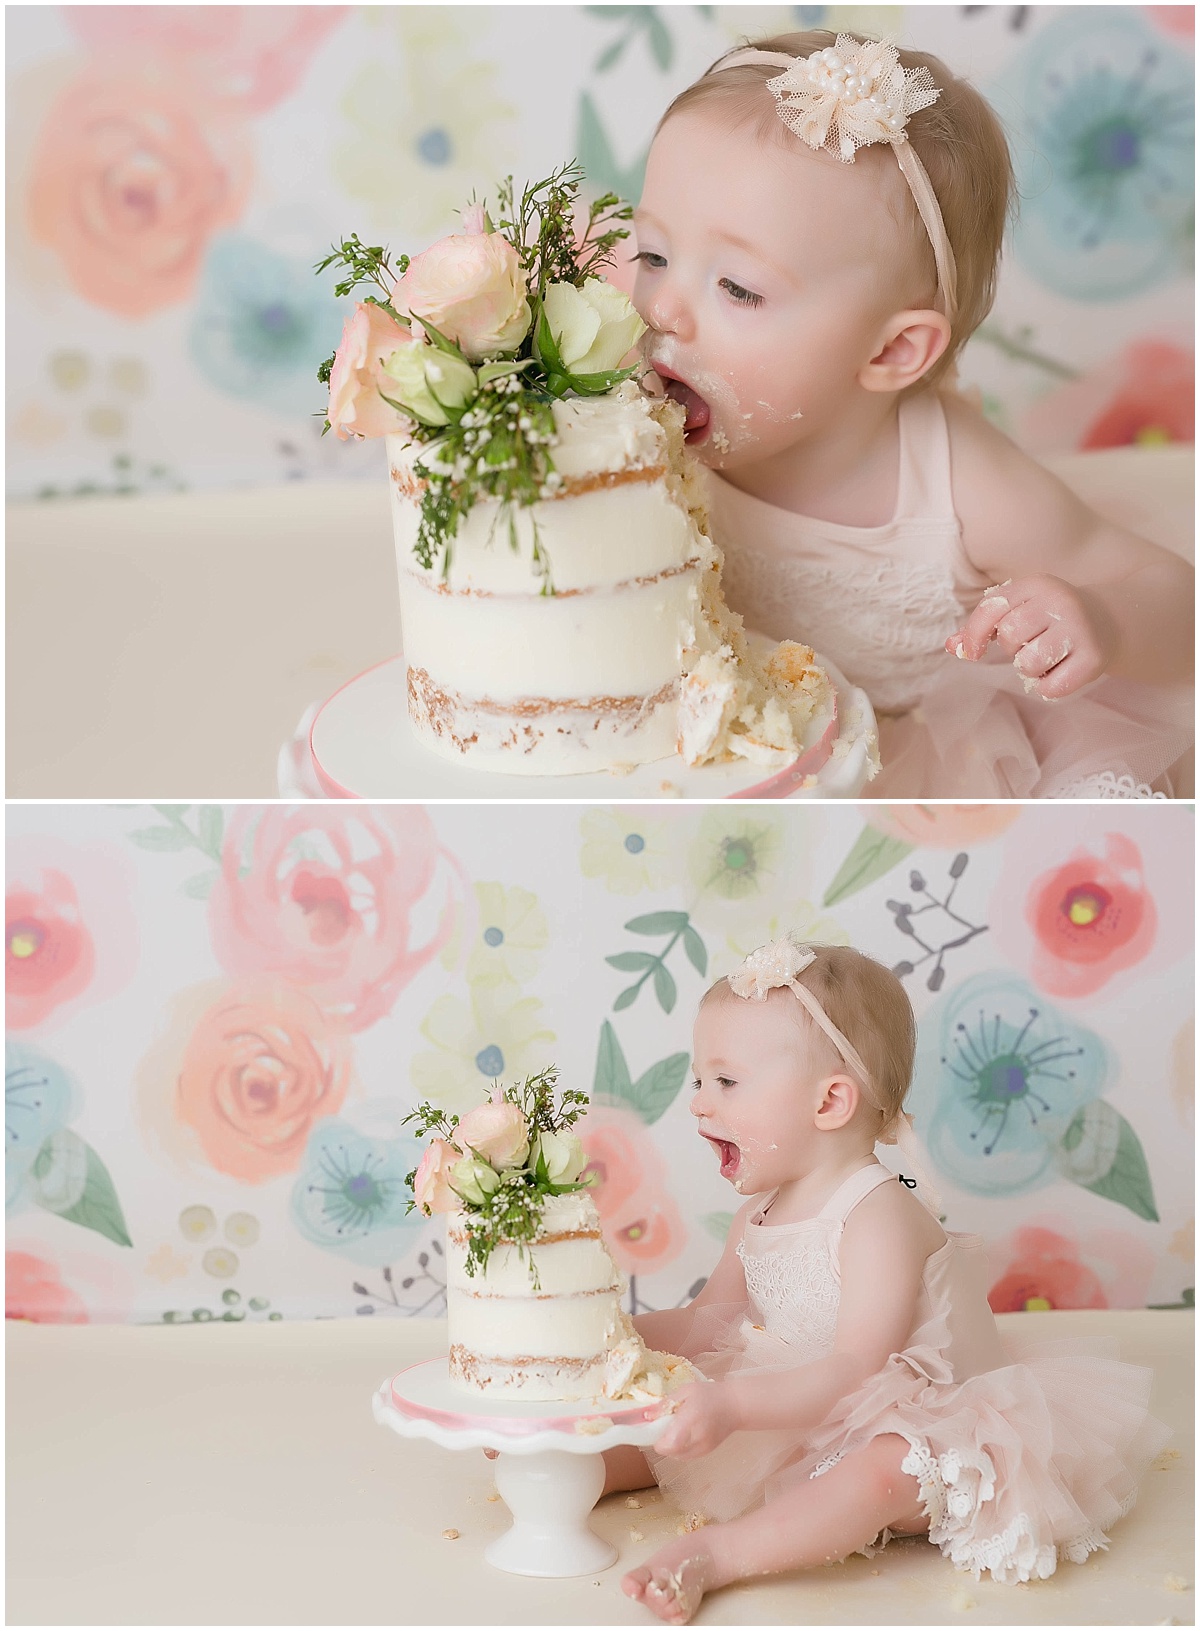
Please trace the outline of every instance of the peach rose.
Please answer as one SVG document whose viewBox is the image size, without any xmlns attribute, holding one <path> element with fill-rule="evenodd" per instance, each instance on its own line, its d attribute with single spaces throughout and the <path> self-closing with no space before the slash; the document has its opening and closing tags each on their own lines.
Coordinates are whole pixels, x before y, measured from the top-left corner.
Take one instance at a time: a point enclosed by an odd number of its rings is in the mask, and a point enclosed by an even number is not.
<svg viewBox="0 0 1200 1631">
<path fill-rule="evenodd" d="M 352 1031 L 362 1030 L 390 1012 L 401 989 L 444 947 L 453 929 L 460 901 L 446 867 L 461 881 L 461 870 L 453 856 L 439 846 L 431 817 L 419 806 L 266 806 L 241 806 L 230 820 L 223 848 L 222 870 L 208 901 L 213 949 L 222 967 L 232 975 L 276 974 L 310 991 L 325 1011 Z M 413 926 L 414 915 L 436 924 L 421 940 Z"/>
<path fill-rule="evenodd" d="M 524 273 L 514 247 L 498 233 L 450 235 L 414 258 L 393 291 L 392 305 L 416 319 L 427 318 L 441 334 L 454 341 L 468 359 L 477 361 L 515 350 L 528 331 L 531 320 Z"/>
<path fill-rule="evenodd" d="M 202 1016 L 187 1045 L 176 1085 L 175 1108 L 179 1121 L 193 1130 L 208 1161 L 218 1171 L 245 1182 L 259 1183 L 293 1170 L 299 1165 L 313 1121 L 337 1112 L 345 1098 L 352 1070 L 348 1041 L 308 997 L 281 981 L 264 981 L 233 989 Z"/>
<path fill-rule="evenodd" d="M 991 839 L 1006 830 L 1021 813 L 1021 805 L 992 804 L 938 805 L 906 804 L 902 805 L 880 805 L 872 808 L 866 818 L 869 826 L 882 833 L 917 846 L 955 848 Z"/>
<path fill-rule="evenodd" d="M 296 88 L 325 36 L 340 23 L 350 8 L 343 6 L 181 6 L 151 5 L 135 6 L 79 5 L 63 7 L 64 17 L 93 53 L 128 60 L 148 57 L 171 62 L 213 97 L 252 115 L 275 106 Z"/>
<path fill-rule="evenodd" d="M 381 391 L 384 364 L 395 350 L 413 344 L 410 332 L 376 304 L 360 301 L 345 322 L 330 376 L 327 418 L 331 427 L 341 439 L 381 437 L 394 432 L 407 433 L 411 428 L 411 420 L 384 400 Z"/>
<path fill-rule="evenodd" d="M 460 1158 L 460 1153 L 454 1145 L 443 1139 L 434 1139 L 427 1148 L 415 1173 L 413 1192 L 416 1206 L 427 1216 L 437 1213 L 447 1213 L 457 1210 L 457 1198 L 449 1184 L 450 1171 Z"/>
<path fill-rule="evenodd" d="M 89 1323 L 89 1316 L 83 1302 L 63 1281 L 56 1265 L 24 1251 L 9 1251 L 5 1259 L 5 1286 L 6 1318 L 41 1323 Z"/>
<path fill-rule="evenodd" d="M 212 234 L 240 218 L 252 175 L 247 134 L 240 122 L 219 117 L 189 82 L 162 69 L 141 72 L 114 67 L 110 72 L 87 71 L 69 85 L 49 113 L 39 135 L 26 202 L 31 233 L 58 255 L 74 288 L 83 299 L 121 316 L 139 318 L 184 300 L 191 291 Z"/>
<path fill-rule="evenodd" d="M 472 1151 L 498 1170 L 523 1166 L 529 1151 L 528 1125 L 519 1107 L 497 1096 L 477 1107 L 460 1120 L 455 1129 L 455 1138 L 461 1146 Z"/>
</svg>

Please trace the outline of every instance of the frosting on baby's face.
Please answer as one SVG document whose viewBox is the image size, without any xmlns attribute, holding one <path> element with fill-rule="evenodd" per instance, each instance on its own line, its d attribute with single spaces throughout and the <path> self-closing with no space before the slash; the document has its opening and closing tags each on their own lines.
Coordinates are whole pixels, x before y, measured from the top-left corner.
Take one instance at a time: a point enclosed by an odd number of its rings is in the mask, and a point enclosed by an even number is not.
<svg viewBox="0 0 1200 1631">
<path fill-rule="evenodd" d="M 635 214 L 638 268 L 633 300 L 650 329 L 641 342 L 643 353 L 687 411 L 688 442 L 706 463 L 729 471 L 781 457 L 806 436 L 827 431 L 862 387 L 857 376 L 880 349 L 882 330 L 922 281 L 903 212 L 912 207 L 893 155 L 862 150 L 852 165 L 791 140 L 786 146 L 757 136 L 752 122 L 733 131 L 708 108 L 689 108 L 669 119 L 652 144 L 641 202 Z"/>
</svg>

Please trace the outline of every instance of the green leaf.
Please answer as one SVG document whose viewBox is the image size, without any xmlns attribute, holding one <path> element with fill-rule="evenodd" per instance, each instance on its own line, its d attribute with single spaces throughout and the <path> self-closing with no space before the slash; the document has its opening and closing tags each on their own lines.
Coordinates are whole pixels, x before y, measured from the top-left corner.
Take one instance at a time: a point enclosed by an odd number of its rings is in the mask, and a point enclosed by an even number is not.
<svg viewBox="0 0 1200 1631">
<path fill-rule="evenodd" d="M 72 1129 L 64 1128 L 50 1134 L 38 1150 L 31 1171 L 33 1197 L 36 1203 L 52 1213 L 60 1214 L 68 1210 L 82 1198 L 86 1187 L 88 1146 Z"/>
<path fill-rule="evenodd" d="M 649 8 L 646 15 L 646 24 L 650 46 L 659 70 L 667 70 L 671 64 L 673 53 L 672 42 L 669 33 L 654 9 Z"/>
<path fill-rule="evenodd" d="M 87 1161 L 82 1194 L 75 1203 L 62 1210 L 56 1206 L 47 1208 L 65 1220 L 93 1230 L 122 1246 L 132 1246 L 121 1207 L 108 1170 L 96 1152 L 82 1140 L 77 1140 Z"/>
<path fill-rule="evenodd" d="M 198 834 L 200 847 L 218 863 L 221 859 L 221 849 L 224 830 L 224 813 L 219 805 L 205 805 L 200 807 L 198 818 Z"/>
<path fill-rule="evenodd" d="M 629 951 L 606 957 L 605 961 L 616 969 L 626 972 L 638 972 L 654 966 L 658 959 L 652 954 L 647 952 Z"/>
<path fill-rule="evenodd" d="M 1147 1221 L 1159 1221 L 1148 1167 L 1140 1140 L 1128 1122 L 1109 1106 L 1108 1108 L 1118 1124 L 1118 1139 L 1112 1163 L 1105 1174 L 1092 1181 L 1082 1183 L 1082 1187 L 1093 1193 L 1122 1205 Z M 1069 1132 L 1089 1106 L 1085 1106 L 1072 1120 Z"/>
<path fill-rule="evenodd" d="M 632 1099 L 633 1088 L 628 1066 L 618 1038 L 610 1022 L 606 1019 L 601 1026 L 592 1094 L 593 1100 L 627 1105 Z"/>
<path fill-rule="evenodd" d="M 175 825 L 182 825 L 184 816 L 191 807 L 189 804 L 156 804 L 151 807 L 168 822 Z"/>
<path fill-rule="evenodd" d="M 213 887 L 220 876 L 219 870 L 215 869 L 196 874 L 186 880 L 181 886 L 181 892 L 188 898 L 200 900 L 205 900 L 209 898 Z"/>
<path fill-rule="evenodd" d="M 675 933 L 688 926 L 689 918 L 687 912 L 675 911 L 662 911 L 637 917 L 624 925 L 626 930 L 639 935 L 654 936 Z"/>
<path fill-rule="evenodd" d="M 623 198 L 637 199 L 642 191 L 648 147 L 629 167 L 623 167 L 615 156 L 591 96 L 585 91 L 580 99 L 575 148 L 580 163 L 593 186 L 618 193 Z"/>
<path fill-rule="evenodd" d="M 624 51 L 628 41 L 628 36 L 622 36 L 605 49 L 594 65 L 594 71 L 601 73 L 606 71 L 615 65 Z"/>
<path fill-rule="evenodd" d="M 868 825 L 863 829 L 838 871 L 823 898 L 824 907 L 831 906 L 859 891 L 894 868 L 912 851 L 915 846 L 882 833 Z"/>
<path fill-rule="evenodd" d="M 700 1220 L 703 1226 L 716 1238 L 723 1243 L 726 1239 L 733 1222 L 735 1214 L 731 1212 L 717 1211 L 704 1214 Z"/>
<path fill-rule="evenodd" d="M 535 333 L 534 349 L 550 375 L 562 379 L 566 388 L 567 372 L 543 306 L 539 302 Z"/>
<path fill-rule="evenodd" d="M 702 977 L 706 976 L 708 964 L 706 947 L 699 933 L 689 924 L 683 931 L 683 944 L 689 960 L 693 966 Z"/>
<path fill-rule="evenodd" d="M 614 1001 L 613 1006 L 614 1011 L 620 1011 L 630 1006 L 636 999 L 641 986 L 636 984 L 622 991 Z"/>
<path fill-rule="evenodd" d="M 656 997 L 663 1011 L 668 1014 L 672 1011 L 676 1001 L 677 993 L 676 983 L 664 964 L 658 963 L 655 967 L 653 979 Z"/>
<path fill-rule="evenodd" d="M 191 835 L 182 827 L 158 827 L 135 830 L 129 834 L 130 840 L 140 847 L 149 851 L 162 852 L 178 852 L 191 846 L 194 841 Z"/>
<path fill-rule="evenodd" d="M 420 323 L 423 330 L 429 337 L 434 347 L 465 362 L 469 362 L 457 344 L 431 325 L 428 320 L 422 317 L 417 313 L 411 313 L 412 317 Z"/>
<path fill-rule="evenodd" d="M 631 1101 L 643 1120 L 649 1125 L 660 1118 L 677 1096 L 689 1068 L 690 1060 L 688 1053 L 677 1053 L 659 1061 L 648 1069 L 632 1086 Z"/>
</svg>

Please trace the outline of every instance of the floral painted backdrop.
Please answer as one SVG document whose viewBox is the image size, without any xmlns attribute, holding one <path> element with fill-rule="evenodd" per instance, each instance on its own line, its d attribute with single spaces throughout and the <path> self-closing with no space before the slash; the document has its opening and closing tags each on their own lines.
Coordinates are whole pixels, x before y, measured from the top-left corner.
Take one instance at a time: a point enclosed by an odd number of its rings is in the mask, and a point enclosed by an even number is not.
<svg viewBox="0 0 1200 1631">
<path fill-rule="evenodd" d="M 378 474 L 383 450 L 319 437 L 322 394 L 313 375 L 341 332 L 331 273 L 319 282 L 311 268 L 332 241 L 350 231 L 413 253 L 455 226 L 455 210 L 506 172 L 539 177 L 574 152 L 597 185 L 636 199 L 652 128 L 669 99 L 741 36 L 802 26 L 857 27 L 931 50 L 979 83 L 1009 127 L 1023 201 L 995 312 L 968 350 L 963 373 L 999 424 L 1038 452 L 1193 439 L 1193 6 L 185 6 L 15 6 L 7 7 L 9 209 L 9 492 L 52 497 Z"/>
<path fill-rule="evenodd" d="M 8 813 L 6 1145 L 8 1313 L 31 1320 L 140 1322 L 435 1315 L 444 1309 L 440 1223 L 407 1212 L 404 1180 L 419 1152 L 402 1119 L 419 1098 L 465 1113 L 496 1077 L 510 1080 L 558 1062 L 563 1082 L 593 1095 L 582 1131 L 602 1217 L 638 1309 L 674 1305 L 692 1294 L 712 1267 L 737 1198 L 720 1177 L 688 1114 L 689 1029 L 701 991 L 763 939 L 783 932 L 860 947 L 897 969 L 919 1013 L 919 1060 L 910 1103 L 952 1226 L 985 1236 L 997 1309 L 1193 1305 L 1193 813 L 1187 808 L 956 806 L 767 807 L 309 806 L 11 806 Z"/>
</svg>

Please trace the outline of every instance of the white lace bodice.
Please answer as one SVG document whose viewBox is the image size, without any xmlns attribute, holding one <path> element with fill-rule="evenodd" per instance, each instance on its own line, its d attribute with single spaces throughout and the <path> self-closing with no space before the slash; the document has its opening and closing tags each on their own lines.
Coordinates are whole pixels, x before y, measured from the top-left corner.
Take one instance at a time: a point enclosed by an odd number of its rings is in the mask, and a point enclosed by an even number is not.
<svg viewBox="0 0 1200 1631">
<path fill-rule="evenodd" d="M 708 492 L 714 537 L 726 556 L 722 583 L 729 605 L 744 616 L 747 626 L 777 640 L 801 639 L 867 691 L 876 709 L 896 713 L 914 706 L 946 664 L 945 641 L 962 623 L 987 583 L 965 554 L 951 491 L 948 432 L 938 393 L 928 392 L 900 404 L 898 496 L 892 521 L 877 527 L 851 527 L 776 509 L 710 474 Z"/>
<path fill-rule="evenodd" d="M 788 1363 L 806 1364 L 832 1353 L 840 1301 L 838 1247 L 846 1216 L 856 1203 L 877 1186 L 893 1178 L 878 1162 L 853 1174 L 833 1194 L 818 1216 L 798 1223 L 775 1225 L 762 1221 L 762 1207 L 751 1216 L 737 1250 L 744 1271 L 750 1306 L 751 1329 L 788 1346 Z"/>
</svg>

